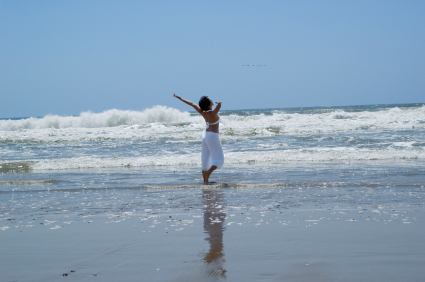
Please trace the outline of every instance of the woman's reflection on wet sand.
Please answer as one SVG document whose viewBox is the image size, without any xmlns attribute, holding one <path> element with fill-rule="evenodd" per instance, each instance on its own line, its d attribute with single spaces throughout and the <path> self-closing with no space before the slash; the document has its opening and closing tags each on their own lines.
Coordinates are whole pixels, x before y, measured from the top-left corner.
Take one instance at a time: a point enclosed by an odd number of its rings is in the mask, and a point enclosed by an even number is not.
<svg viewBox="0 0 425 282">
<path fill-rule="evenodd" d="M 205 256 L 203 259 L 208 267 L 208 276 L 225 278 L 226 270 L 222 267 L 225 261 L 223 257 L 224 256 L 223 249 L 223 226 L 226 215 L 224 211 L 224 198 L 222 190 L 204 189 L 202 194 L 204 205 L 204 231 L 207 235 L 205 240 L 209 242 L 210 246 L 209 252 Z"/>
</svg>

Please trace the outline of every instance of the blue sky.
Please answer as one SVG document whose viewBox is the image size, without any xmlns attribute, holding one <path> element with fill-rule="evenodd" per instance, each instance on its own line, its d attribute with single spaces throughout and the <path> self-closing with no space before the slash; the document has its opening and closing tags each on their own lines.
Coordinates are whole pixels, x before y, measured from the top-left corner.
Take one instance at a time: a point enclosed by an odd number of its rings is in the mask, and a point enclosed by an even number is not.
<svg viewBox="0 0 425 282">
<path fill-rule="evenodd" d="M 425 103 L 425 1 L 145 1 L 63 1 L 1 0 L 0 7 L 0 117 L 17 117 L 42 116 L 47 114 L 76 115 L 83 111 L 101 112 L 108 109 L 141 110 L 157 105 L 164 105 L 184 110 L 190 110 L 187 106 L 172 97 L 172 92 L 197 102 L 201 95 L 209 95 L 214 101 L 222 100 L 224 109 L 272 108 L 372 104 Z"/>
</svg>

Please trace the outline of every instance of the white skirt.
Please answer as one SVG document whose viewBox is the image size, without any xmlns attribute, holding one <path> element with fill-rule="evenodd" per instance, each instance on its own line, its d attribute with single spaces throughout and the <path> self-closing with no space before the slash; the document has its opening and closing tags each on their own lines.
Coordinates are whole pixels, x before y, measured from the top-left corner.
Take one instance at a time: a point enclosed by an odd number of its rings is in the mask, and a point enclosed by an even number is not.
<svg viewBox="0 0 425 282">
<path fill-rule="evenodd" d="M 202 152 L 201 156 L 202 166 L 202 170 L 205 171 L 209 170 L 213 165 L 220 169 L 223 165 L 224 161 L 224 156 L 222 146 L 219 139 L 219 134 L 214 132 L 209 132 L 205 131 L 203 135 L 202 142 Z"/>
</svg>

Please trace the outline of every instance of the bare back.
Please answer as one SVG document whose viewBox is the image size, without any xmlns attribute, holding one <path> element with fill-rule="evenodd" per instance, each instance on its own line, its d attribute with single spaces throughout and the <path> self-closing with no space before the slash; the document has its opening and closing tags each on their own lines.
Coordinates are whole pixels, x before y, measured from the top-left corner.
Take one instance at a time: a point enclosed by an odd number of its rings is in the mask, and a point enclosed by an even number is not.
<svg viewBox="0 0 425 282">
<path fill-rule="evenodd" d="M 208 126 L 209 127 L 205 130 L 208 132 L 212 132 L 219 133 L 219 125 L 218 120 L 219 122 L 219 116 L 217 112 L 213 111 L 209 110 L 211 111 L 203 111 L 202 114 Z"/>
</svg>

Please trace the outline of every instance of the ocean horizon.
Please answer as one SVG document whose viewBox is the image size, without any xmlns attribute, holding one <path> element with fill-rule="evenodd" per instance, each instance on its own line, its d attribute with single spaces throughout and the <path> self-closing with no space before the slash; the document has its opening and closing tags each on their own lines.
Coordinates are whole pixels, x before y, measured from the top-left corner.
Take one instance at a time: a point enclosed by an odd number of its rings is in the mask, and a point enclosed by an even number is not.
<svg viewBox="0 0 425 282">
<path fill-rule="evenodd" d="M 425 105 L 425 103 L 398 103 L 394 104 L 376 104 L 354 105 L 330 106 L 309 106 L 303 107 L 265 108 L 254 108 L 232 109 L 227 110 L 225 109 L 221 109 L 220 112 L 229 112 L 246 111 L 279 110 L 285 110 L 289 111 L 293 110 L 296 111 L 302 109 L 317 109 L 350 108 L 363 108 L 368 107 L 370 110 L 385 107 L 419 107 Z M 80 114 L 68 115 L 48 114 L 40 116 L 10 117 L 0 117 L 0 120 L 18 120 L 32 118 L 43 118 L 47 116 L 66 116 L 77 117 L 81 115 L 81 113 L 88 112 L 92 113 L 94 111 L 88 110 L 80 112 Z M 192 114 L 196 114 L 196 111 L 189 110 L 188 112 Z M 112 110 L 117 110 L 128 111 L 122 109 L 109 109 Z M 138 111 L 136 110 L 129 110 L 132 111 Z M 101 112 L 109 111 L 105 110 Z"/>
</svg>

